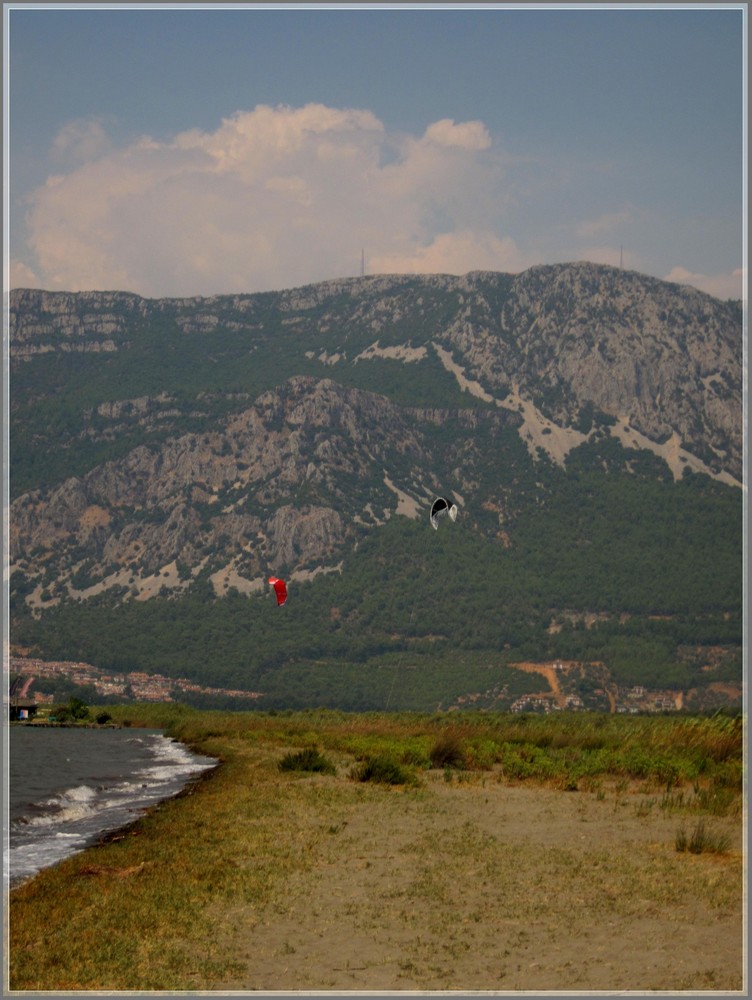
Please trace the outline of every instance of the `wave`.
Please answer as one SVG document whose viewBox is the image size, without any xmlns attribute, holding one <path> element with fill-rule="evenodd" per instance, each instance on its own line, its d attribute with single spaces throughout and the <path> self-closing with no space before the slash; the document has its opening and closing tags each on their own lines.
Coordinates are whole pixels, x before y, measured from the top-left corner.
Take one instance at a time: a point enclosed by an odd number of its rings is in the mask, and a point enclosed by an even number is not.
<svg viewBox="0 0 752 1000">
<path fill-rule="evenodd" d="M 119 775 L 108 779 L 100 776 L 90 783 L 78 783 L 30 804 L 11 824 L 6 864 L 6 881 L 15 884 L 93 843 L 103 834 L 128 825 L 154 804 L 177 793 L 193 775 L 217 765 L 215 760 L 195 754 L 176 741 L 159 734 L 127 741 L 139 744 L 139 750 L 147 752 L 149 760 L 132 760 L 133 769 L 130 775 Z"/>
<path fill-rule="evenodd" d="M 42 810 L 41 814 L 22 817 L 16 822 L 22 825 L 33 827 L 56 825 L 79 820 L 92 815 L 96 812 L 97 790 L 87 785 L 81 785 L 64 791 L 31 807 L 35 810 Z"/>
</svg>

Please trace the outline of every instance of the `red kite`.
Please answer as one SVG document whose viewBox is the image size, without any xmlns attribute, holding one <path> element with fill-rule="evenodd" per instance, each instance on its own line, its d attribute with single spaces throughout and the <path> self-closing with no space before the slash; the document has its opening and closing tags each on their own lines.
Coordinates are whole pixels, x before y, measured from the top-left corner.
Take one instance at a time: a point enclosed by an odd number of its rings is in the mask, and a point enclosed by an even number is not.
<svg viewBox="0 0 752 1000">
<path fill-rule="evenodd" d="M 273 577 L 269 577 L 268 581 L 273 587 L 275 591 L 278 605 L 279 606 L 283 605 L 287 599 L 287 588 L 284 580 Z"/>
</svg>

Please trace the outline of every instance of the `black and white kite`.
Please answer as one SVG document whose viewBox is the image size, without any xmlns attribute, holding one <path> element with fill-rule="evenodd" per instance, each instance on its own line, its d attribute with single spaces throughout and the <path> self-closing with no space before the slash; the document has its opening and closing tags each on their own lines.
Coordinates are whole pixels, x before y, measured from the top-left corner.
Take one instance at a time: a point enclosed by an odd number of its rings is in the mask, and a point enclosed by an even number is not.
<svg viewBox="0 0 752 1000">
<path fill-rule="evenodd" d="M 450 503 L 445 497 L 437 497 L 433 503 L 430 512 L 430 522 L 435 531 L 438 529 L 439 519 L 448 515 L 453 522 L 456 520 L 458 509 L 456 504 Z"/>
</svg>

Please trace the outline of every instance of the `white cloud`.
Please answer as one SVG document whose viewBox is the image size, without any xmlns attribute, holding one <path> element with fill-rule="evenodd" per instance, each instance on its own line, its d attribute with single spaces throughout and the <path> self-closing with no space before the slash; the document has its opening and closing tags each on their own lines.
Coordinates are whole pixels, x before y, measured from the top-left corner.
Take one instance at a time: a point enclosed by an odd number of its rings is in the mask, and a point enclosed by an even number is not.
<svg viewBox="0 0 752 1000">
<path fill-rule="evenodd" d="M 368 273 L 465 273 L 472 270 L 519 271 L 544 261 L 586 260 L 618 266 L 621 258 L 622 229 L 644 221 L 639 205 L 616 209 L 576 223 L 562 221 L 557 206 L 582 204 L 588 172 L 562 171 L 560 163 L 509 156 L 497 147 L 483 122 L 442 119 L 429 124 L 420 135 L 392 133 L 368 110 L 329 107 L 314 103 L 299 107 L 261 105 L 222 119 L 215 130 L 190 129 L 166 140 L 144 136 L 124 147 L 115 147 L 101 120 L 76 120 L 59 131 L 49 155 L 55 172 L 26 199 L 25 243 L 10 261 L 11 284 L 69 290 L 122 289 L 150 296 L 201 295 L 278 289 L 360 273 L 361 249 L 365 249 Z M 676 267 L 666 280 L 687 282 L 723 298 L 741 296 L 742 272 L 712 277 Z M 624 250 L 623 266 L 642 271 L 647 257 Z M 631 233 L 630 246 L 640 246 L 639 234 Z"/>
<path fill-rule="evenodd" d="M 310 104 L 300 108 L 260 106 L 224 119 L 213 133 L 192 129 L 163 142 L 147 136 L 124 148 L 114 149 L 98 123 L 75 122 L 61 131 L 55 143 L 56 153 L 90 150 L 90 158 L 52 176 L 30 196 L 27 223 L 29 252 L 22 255 L 33 265 L 44 287 L 71 290 L 117 288 L 152 296 L 268 290 L 358 273 L 361 248 L 365 248 L 371 271 L 378 261 L 390 270 L 462 272 L 501 266 L 506 261 L 534 262 L 489 223 L 494 195 L 503 176 L 502 163 L 482 122 L 437 121 L 420 137 L 391 135 L 370 111 Z"/>
<path fill-rule="evenodd" d="M 691 285 L 715 297 L 722 299 L 742 299 L 746 285 L 745 269 L 734 269 L 731 273 L 711 276 L 692 272 L 681 266 L 676 266 L 664 277 L 665 281 Z"/>
<path fill-rule="evenodd" d="M 441 146 L 480 150 L 488 149 L 491 145 L 491 137 L 482 122 L 474 121 L 456 124 L 452 119 L 443 119 L 432 124 L 427 128 L 424 136 L 425 140 Z"/>
<path fill-rule="evenodd" d="M 604 213 L 595 219 L 583 221 L 577 228 L 577 235 L 587 240 L 609 234 L 634 221 L 634 213 L 627 208 L 619 211 Z"/>
<path fill-rule="evenodd" d="M 463 274 L 473 270 L 489 270 L 516 273 L 539 262 L 522 252 L 511 238 L 502 239 L 490 232 L 460 231 L 449 234 L 440 234 L 427 245 L 418 247 L 409 252 L 379 255 L 370 261 L 374 270 L 383 273 L 438 273 Z"/>
<path fill-rule="evenodd" d="M 80 164 L 96 158 L 110 151 L 112 144 L 106 132 L 101 119 L 77 119 L 66 124 L 58 133 L 53 141 L 52 148 L 53 158 L 69 165 Z"/>
<path fill-rule="evenodd" d="M 44 286 L 35 272 L 26 263 L 16 260 L 9 261 L 9 283 L 11 288 L 38 288 Z"/>
</svg>

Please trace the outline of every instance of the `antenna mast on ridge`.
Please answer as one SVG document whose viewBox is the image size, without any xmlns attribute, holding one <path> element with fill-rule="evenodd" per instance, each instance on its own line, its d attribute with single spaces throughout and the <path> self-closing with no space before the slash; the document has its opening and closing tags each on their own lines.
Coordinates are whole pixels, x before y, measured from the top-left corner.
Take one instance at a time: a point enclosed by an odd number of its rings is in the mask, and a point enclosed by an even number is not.
<svg viewBox="0 0 752 1000">
<path fill-rule="evenodd" d="M 364 249 L 362 249 L 361 254 L 361 277 L 364 277 L 365 271 L 365 264 Z"/>
</svg>

